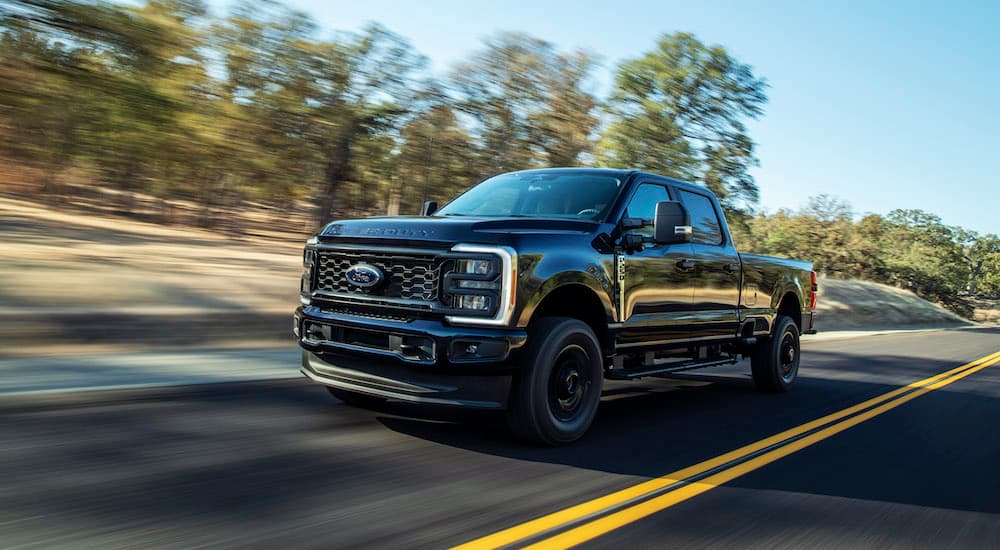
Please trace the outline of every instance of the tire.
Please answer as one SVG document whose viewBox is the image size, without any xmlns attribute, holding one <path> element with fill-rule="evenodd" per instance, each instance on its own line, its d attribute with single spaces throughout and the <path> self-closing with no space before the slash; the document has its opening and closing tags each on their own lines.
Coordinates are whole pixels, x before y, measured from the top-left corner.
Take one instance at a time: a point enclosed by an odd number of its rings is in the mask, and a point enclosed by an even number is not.
<svg viewBox="0 0 1000 550">
<path fill-rule="evenodd" d="M 773 336 L 769 337 L 758 343 L 751 357 L 751 366 L 754 383 L 758 390 L 773 393 L 787 392 L 792 388 L 797 376 L 800 357 L 800 336 L 798 327 L 790 317 L 784 316 L 779 316 L 776 321 Z"/>
<path fill-rule="evenodd" d="M 603 363 L 600 346 L 591 328 L 579 320 L 561 317 L 546 317 L 538 320 L 529 330 L 529 338 L 522 370 L 513 382 L 507 413 L 508 424 L 515 435 L 524 440 L 549 445 L 568 444 L 582 437 L 590 426 L 598 409 L 603 381 Z"/>
<path fill-rule="evenodd" d="M 327 386 L 326 388 L 334 397 L 348 405 L 356 407 L 369 409 L 378 407 L 386 402 L 385 398 L 378 397 Z"/>
</svg>

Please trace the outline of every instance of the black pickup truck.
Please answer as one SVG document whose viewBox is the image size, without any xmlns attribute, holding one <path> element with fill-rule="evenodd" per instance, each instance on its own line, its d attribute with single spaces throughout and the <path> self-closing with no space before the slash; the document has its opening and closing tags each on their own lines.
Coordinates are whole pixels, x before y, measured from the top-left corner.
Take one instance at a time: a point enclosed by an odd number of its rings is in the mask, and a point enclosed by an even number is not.
<svg viewBox="0 0 1000 550">
<path fill-rule="evenodd" d="M 654 174 L 624 170 L 567 168 L 516 171 L 486 179 L 440 209 L 427 202 L 420 216 L 379 217 L 331 222 L 306 243 L 300 305 L 294 316 L 294 330 L 302 348 L 302 372 L 347 403 L 364 406 L 386 400 L 504 410 L 515 435 L 546 444 L 566 444 L 583 436 L 596 414 L 604 380 L 660 376 L 749 358 L 755 386 L 766 392 L 788 391 L 798 374 L 800 334 L 813 331 L 817 282 L 810 263 L 737 253 L 717 199 L 704 188 Z"/>
</svg>

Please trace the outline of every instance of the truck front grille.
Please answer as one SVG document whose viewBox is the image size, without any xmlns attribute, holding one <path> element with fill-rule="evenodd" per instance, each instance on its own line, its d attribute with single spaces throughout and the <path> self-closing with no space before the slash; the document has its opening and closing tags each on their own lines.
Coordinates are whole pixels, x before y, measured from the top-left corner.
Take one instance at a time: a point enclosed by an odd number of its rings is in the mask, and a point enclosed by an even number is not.
<svg viewBox="0 0 1000 550">
<path fill-rule="evenodd" d="M 363 252 L 364 251 L 319 251 L 317 261 L 317 271 L 316 290 L 339 293 L 361 294 L 389 298 L 426 301 L 438 301 L 441 262 L 433 255 L 407 255 Z M 349 283 L 346 277 L 346 271 L 356 264 L 367 264 L 378 268 L 384 274 L 385 280 L 370 289 L 363 289 Z"/>
</svg>

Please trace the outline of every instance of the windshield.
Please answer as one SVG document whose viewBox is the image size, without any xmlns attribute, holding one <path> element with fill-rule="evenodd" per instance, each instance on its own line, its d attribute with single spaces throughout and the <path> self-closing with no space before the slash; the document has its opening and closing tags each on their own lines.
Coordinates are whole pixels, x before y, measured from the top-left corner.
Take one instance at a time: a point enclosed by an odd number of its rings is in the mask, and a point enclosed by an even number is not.
<svg viewBox="0 0 1000 550">
<path fill-rule="evenodd" d="M 450 216 L 471 216 L 504 217 L 514 216 L 598 220 L 606 215 L 621 183 L 619 179 L 609 175 L 580 173 L 536 172 L 520 172 L 500 175 L 486 180 L 459 196 L 439 211 L 437 215 Z"/>
</svg>

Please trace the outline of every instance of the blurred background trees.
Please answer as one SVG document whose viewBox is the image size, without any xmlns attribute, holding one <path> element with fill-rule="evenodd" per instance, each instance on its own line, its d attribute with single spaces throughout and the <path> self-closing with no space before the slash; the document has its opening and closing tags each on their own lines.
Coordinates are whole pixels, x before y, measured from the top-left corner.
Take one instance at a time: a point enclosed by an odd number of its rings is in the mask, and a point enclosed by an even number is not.
<svg viewBox="0 0 1000 550">
<path fill-rule="evenodd" d="M 722 46 L 705 44 L 689 33 L 666 34 L 644 55 L 619 63 L 606 99 L 594 92 L 598 58 L 586 51 L 562 51 L 545 40 L 520 33 L 497 33 L 438 78 L 427 72 L 425 59 L 404 39 L 375 23 L 358 32 L 323 36 L 309 16 L 272 1 L 239 0 L 223 15 L 211 14 L 202 0 L 149 0 L 138 5 L 74 0 L 19 0 L 0 3 L 0 169 L 6 190 L 17 188 L 65 204 L 88 197 L 114 205 L 117 212 L 165 223 L 240 226 L 247 209 L 269 210 L 275 223 L 292 223 L 304 233 L 337 216 L 391 213 L 414 214 L 424 200 L 446 201 L 480 179 L 498 172 L 544 166 L 590 165 L 641 168 L 703 184 L 720 197 L 741 250 L 811 259 L 826 276 L 863 278 L 901 286 L 962 313 L 967 307 L 963 295 L 1000 295 L 1000 240 L 945 225 L 932 214 L 915 210 L 857 216 L 845 202 L 826 196 L 814 197 L 798 211 L 759 212 L 758 185 L 748 171 L 758 163 L 746 123 L 763 115 L 767 83 Z"/>
<path fill-rule="evenodd" d="M 761 116 L 767 99 L 765 94 L 766 82 L 753 75 L 751 67 L 736 60 L 721 46 L 707 46 L 687 32 L 664 35 L 653 50 L 636 59 L 624 61 L 618 68 L 609 111 L 614 117 L 603 136 L 601 160 L 609 166 L 640 168 L 685 180 L 699 182 L 711 189 L 729 211 L 750 212 L 759 200 L 758 189 L 748 169 L 757 164 L 753 142 L 748 135 L 745 120 Z"/>
<path fill-rule="evenodd" d="M 972 313 L 967 297 L 976 295 L 1000 296 L 1000 287 L 996 286 L 1000 255 L 1000 240 L 994 235 L 980 236 L 958 227 L 947 226 L 935 215 L 919 210 L 894 210 L 886 215 L 868 214 L 858 219 L 846 202 L 827 196 L 810 198 L 806 205 L 797 211 L 781 210 L 771 215 L 760 214 L 749 220 L 747 232 L 738 244 L 740 249 L 776 256 L 811 259 L 818 273 L 829 277 L 863 279 L 889 284 L 910 290 L 920 296 L 966 316 Z"/>
</svg>

